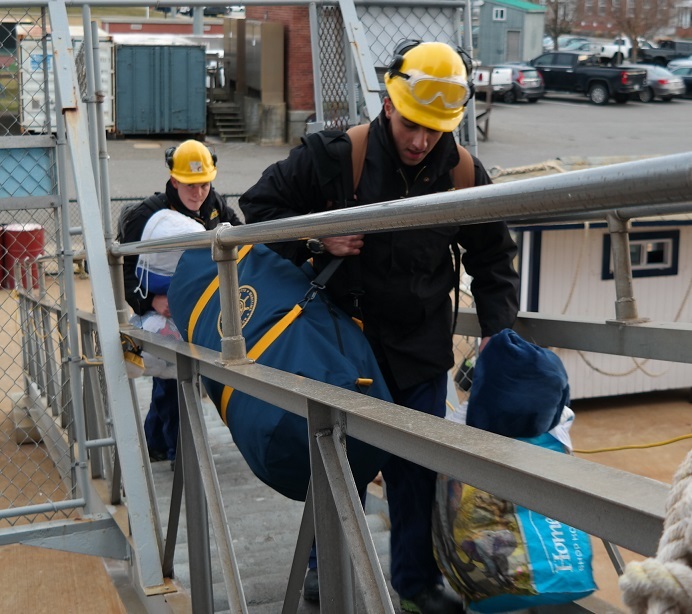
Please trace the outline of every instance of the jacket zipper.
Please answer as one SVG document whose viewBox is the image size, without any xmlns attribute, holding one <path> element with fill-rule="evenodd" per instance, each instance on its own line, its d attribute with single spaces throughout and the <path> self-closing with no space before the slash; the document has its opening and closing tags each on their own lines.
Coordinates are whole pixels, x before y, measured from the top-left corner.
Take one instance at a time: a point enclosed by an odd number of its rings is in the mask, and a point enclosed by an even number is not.
<svg viewBox="0 0 692 614">
<path fill-rule="evenodd" d="M 400 166 L 397 170 L 398 173 L 401 177 L 405 187 L 405 192 L 402 198 L 407 198 L 409 195 L 409 186 L 404 173 Z M 414 185 L 418 179 L 421 175 L 426 170 L 426 166 L 422 167 L 414 178 Z"/>
</svg>

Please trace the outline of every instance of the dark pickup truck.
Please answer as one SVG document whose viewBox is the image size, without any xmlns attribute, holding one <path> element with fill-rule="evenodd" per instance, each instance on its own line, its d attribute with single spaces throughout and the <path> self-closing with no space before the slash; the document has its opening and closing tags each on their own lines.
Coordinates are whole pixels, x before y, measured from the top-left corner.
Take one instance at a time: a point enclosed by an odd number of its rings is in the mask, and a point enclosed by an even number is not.
<svg viewBox="0 0 692 614">
<path fill-rule="evenodd" d="M 655 64 L 661 66 L 667 66 L 668 62 L 675 59 L 684 58 L 692 55 L 692 41 L 679 41 L 665 40 L 659 42 L 658 47 L 652 48 L 640 48 L 638 52 L 638 61 L 644 63 Z"/>
<path fill-rule="evenodd" d="M 646 78 L 646 70 L 633 66 L 606 67 L 599 64 L 599 57 L 578 52 L 559 51 L 545 53 L 530 62 L 542 75 L 546 91 L 568 92 L 585 94 L 594 104 L 605 105 L 611 97 L 618 103 L 623 104 L 627 102 L 631 94 L 643 90 Z"/>
</svg>

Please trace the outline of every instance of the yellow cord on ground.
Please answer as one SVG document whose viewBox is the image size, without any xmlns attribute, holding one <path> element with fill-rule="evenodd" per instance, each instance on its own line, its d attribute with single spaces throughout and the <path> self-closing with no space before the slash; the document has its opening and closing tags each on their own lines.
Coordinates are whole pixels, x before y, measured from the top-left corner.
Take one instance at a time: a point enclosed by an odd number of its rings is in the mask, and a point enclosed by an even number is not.
<svg viewBox="0 0 692 614">
<path fill-rule="evenodd" d="M 632 449 L 643 449 L 656 447 L 671 444 L 683 440 L 692 438 L 692 433 L 680 436 L 668 440 L 646 444 L 635 444 L 612 447 L 587 450 L 583 449 L 573 449 L 574 453 L 587 454 L 591 454 L 605 452 L 618 451 Z"/>
</svg>

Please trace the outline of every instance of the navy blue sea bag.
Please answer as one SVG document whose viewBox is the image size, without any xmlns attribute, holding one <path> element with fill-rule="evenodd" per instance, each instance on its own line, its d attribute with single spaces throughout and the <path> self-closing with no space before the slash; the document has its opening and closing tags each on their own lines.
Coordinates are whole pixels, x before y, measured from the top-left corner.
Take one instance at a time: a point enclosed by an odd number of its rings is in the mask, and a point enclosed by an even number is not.
<svg viewBox="0 0 692 614">
<path fill-rule="evenodd" d="M 249 357 L 261 364 L 389 401 L 391 397 L 369 345 L 360 328 L 348 315 L 332 304 L 324 290 L 315 290 L 311 284 L 315 274 L 309 263 L 299 268 L 264 245 L 242 247 L 239 253 L 238 272 L 242 310 L 241 319 Z M 305 418 L 211 380 L 205 380 L 204 385 L 230 431 L 238 448 L 256 476 L 283 495 L 296 500 L 305 500 L 310 476 L 308 432 Z M 173 318 L 184 340 L 215 350 L 221 348 L 220 303 L 217 267 L 208 250 L 191 250 L 183 254 L 170 286 L 168 297 Z M 357 487 L 361 492 L 376 475 L 388 457 L 387 453 L 348 436 L 347 451 Z M 315 298 L 305 300 L 313 292 Z"/>
</svg>

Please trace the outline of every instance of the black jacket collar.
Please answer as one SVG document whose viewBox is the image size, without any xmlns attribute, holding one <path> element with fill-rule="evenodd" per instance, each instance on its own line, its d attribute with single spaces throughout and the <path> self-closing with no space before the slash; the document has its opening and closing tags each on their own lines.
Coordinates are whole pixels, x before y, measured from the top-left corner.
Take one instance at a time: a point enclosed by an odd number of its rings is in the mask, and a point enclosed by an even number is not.
<svg viewBox="0 0 692 614">
<path fill-rule="evenodd" d="M 433 149 L 419 165 L 419 170 L 425 170 L 430 181 L 434 182 L 442 175 L 446 175 L 459 163 L 459 155 L 453 133 L 443 133 L 441 138 Z M 396 169 L 400 169 L 404 166 L 401 162 L 391 136 L 390 123 L 383 108 L 379 116 L 373 123 L 379 144 L 387 154 L 391 164 Z"/>
</svg>

